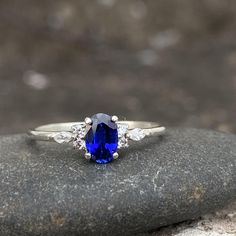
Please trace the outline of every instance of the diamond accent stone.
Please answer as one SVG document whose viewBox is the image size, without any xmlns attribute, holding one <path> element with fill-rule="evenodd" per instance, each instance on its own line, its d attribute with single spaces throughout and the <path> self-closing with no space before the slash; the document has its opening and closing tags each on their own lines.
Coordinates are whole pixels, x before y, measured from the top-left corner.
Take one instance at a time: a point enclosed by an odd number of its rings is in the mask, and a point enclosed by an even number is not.
<svg viewBox="0 0 236 236">
<path fill-rule="evenodd" d="M 118 124 L 118 138 L 119 136 L 118 144 L 118 148 L 123 148 L 128 147 L 128 137 L 126 136 L 128 132 L 128 128 L 129 128 L 128 124 Z"/>
<path fill-rule="evenodd" d="M 121 137 L 120 136 L 118 143 L 118 148 L 124 148 L 129 146 L 128 143 L 128 138 L 125 136 Z"/>
<path fill-rule="evenodd" d="M 69 143 L 72 139 L 72 133 L 68 132 L 61 132 L 57 134 L 53 137 L 55 141 L 56 142 L 60 144 L 65 143 Z"/>
<path fill-rule="evenodd" d="M 76 124 L 78 125 L 73 125 L 71 128 L 73 133 L 77 135 L 81 138 L 84 138 L 86 134 L 86 126 L 81 124 Z"/>
<path fill-rule="evenodd" d="M 73 134 L 74 139 L 73 144 L 74 147 L 80 149 L 85 149 L 85 140 L 84 140 L 86 133 L 86 126 L 82 124 L 76 124 L 78 125 L 74 125 L 71 127 Z"/>
<path fill-rule="evenodd" d="M 79 150 L 85 149 L 85 140 L 84 140 L 80 138 L 75 137 L 73 142 L 73 146 L 76 148 L 81 149 Z"/>
<path fill-rule="evenodd" d="M 131 140 L 138 141 L 142 140 L 145 136 L 144 132 L 143 130 L 139 128 L 137 128 L 130 130 L 128 133 L 128 135 Z"/>
<path fill-rule="evenodd" d="M 118 124 L 118 137 L 122 137 L 126 135 L 129 127 L 128 124 Z"/>
</svg>

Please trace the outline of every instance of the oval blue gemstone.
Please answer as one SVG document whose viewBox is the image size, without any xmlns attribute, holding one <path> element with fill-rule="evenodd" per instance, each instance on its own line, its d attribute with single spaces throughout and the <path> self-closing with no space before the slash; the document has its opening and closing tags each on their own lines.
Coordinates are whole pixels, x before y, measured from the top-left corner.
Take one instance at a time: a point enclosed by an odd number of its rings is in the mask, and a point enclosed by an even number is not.
<svg viewBox="0 0 236 236">
<path fill-rule="evenodd" d="M 113 160 L 113 155 L 116 151 L 118 146 L 118 137 L 117 124 L 111 121 L 111 116 L 110 116 L 106 114 L 100 113 L 91 117 L 92 121 L 92 125 L 90 126 L 88 130 L 85 138 L 86 140 L 86 146 L 87 150 L 92 156 L 92 160 L 98 163 L 107 163 Z"/>
</svg>

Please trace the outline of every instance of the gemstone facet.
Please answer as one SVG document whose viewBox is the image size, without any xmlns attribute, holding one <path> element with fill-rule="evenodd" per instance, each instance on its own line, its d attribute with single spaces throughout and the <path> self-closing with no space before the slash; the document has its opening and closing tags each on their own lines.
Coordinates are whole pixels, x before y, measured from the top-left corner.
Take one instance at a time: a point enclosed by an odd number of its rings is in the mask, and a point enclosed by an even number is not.
<svg viewBox="0 0 236 236">
<path fill-rule="evenodd" d="M 117 125 L 116 123 L 112 121 L 111 116 L 101 113 L 99 113 L 91 117 L 92 123 L 91 125 L 88 125 L 86 134 L 85 138 L 87 151 L 91 154 L 91 160 L 92 160 L 98 163 L 107 163 L 113 160 L 113 155 L 116 151 L 118 146 L 118 134 Z"/>
</svg>

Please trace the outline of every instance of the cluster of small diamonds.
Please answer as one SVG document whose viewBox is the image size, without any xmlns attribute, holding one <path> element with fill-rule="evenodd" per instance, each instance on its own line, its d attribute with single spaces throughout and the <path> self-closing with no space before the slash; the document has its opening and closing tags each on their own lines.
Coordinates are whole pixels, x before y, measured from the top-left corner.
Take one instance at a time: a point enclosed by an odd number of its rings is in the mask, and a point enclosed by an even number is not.
<svg viewBox="0 0 236 236">
<path fill-rule="evenodd" d="M 73 145 L 74 147 L 79 149 L 82 150 L 80 149 L 85 149 L 85 141 L 86 129 L 86 125 L 78 124 L 79 125 L 75 125 L 71 127 L 73 135 Z"/>
<path fill-rule="evenodd" d="M 118 127 L 118 140 L 119 138 L 118 144 L 118 148 L 121 148 L 128 147 L 128 137 L 127 135 L 129 126 L 128 128 L 128 124 L 119 124 L 117 125 Z"/>
</svg>

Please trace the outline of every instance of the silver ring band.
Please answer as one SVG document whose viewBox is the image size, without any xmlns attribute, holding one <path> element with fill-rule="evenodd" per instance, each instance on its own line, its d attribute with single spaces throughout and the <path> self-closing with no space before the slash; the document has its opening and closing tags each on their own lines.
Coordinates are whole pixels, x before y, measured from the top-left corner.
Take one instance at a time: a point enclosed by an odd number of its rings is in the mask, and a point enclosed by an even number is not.
<svg viewBox="0 0 236 236">
<path fill-rule="evenodd" d="M 117 149 L 124 148 L 129 146 L 129 140 L 135 141 L 139 141 L 148 136 L 155 136 L 162 135 L 165 131 L 165 127 L 161 126 L 157 122 L 137 121 L 118 121 L 118 116 L 111 116 L 101 113 L 100 113 L 90 117 L 85 118 L 84 122 L 75 122 L 61 123 L 49 124 L 37 127 L 33 130 L 29 131 L 30 136 L 35 140 L 52 141 L 59 143 L 72 143 L 75 148 L 86 150 L 85 159 L 91 159 L 98 163 L 106 163 L 118 158 Z"/>
<path fill-rule="evenodd" d="M 55 141 L 54 139 L 55 135 L 59 134 L 62 132 L 72 132 L 73 130 L 72 126 L 81 125 L 85 125 L 85 122 L 69 122 L 65 123 L 57 123 L 49 124 L 41 126 L 38 127 L 33 130 L 29 131 L 31 137 L 35 139 L 35 140 L 48 141 Z M 126 124 L 129 126 L 128 130 L 132 130 L 136 128 L 142 129 L 146 137 L 147 136 L 156 136 L 164 134 L 165 130 L 165 127 L 161 126 L 160 125 L 160 124 L 155 122 L 139 121 L 120 121 L 116 123 L 119 124 Z"/>
</svg>

